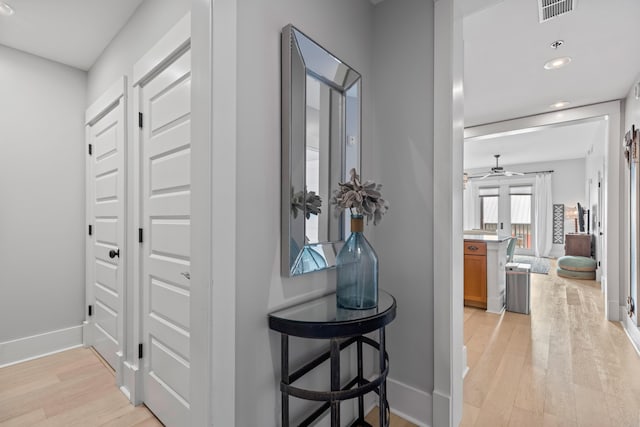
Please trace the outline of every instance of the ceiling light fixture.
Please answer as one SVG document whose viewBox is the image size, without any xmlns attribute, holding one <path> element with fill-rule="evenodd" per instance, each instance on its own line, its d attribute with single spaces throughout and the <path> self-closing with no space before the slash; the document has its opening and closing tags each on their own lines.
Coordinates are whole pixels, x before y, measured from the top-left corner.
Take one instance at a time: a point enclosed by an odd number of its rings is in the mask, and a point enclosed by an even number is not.
<svg viewBox="0 0 640 427">
<path fill-rule="evenodd" d="M 571 104 L 570 103 L 566 101 L 559 101 L 555 103 L 550 105 L 550 108 L 559 109 L 567 106 Z"/>
<path fill-rule="evenodd" d="M 547 70 L 552 70 L 561 68 L 570 63 L 572 59 L 569 57 L 558 57 L 560 58 L 555 58 L 549 61 L 544 64 L 544 68 Z"/>
<path fill-rule="evenodd" d="M 0 1 L 0 15 L 6 16 L 10 16 L 14 14 L 15 12 L 13 8 L 8 4 L 6 2 Z"/>
</svg>

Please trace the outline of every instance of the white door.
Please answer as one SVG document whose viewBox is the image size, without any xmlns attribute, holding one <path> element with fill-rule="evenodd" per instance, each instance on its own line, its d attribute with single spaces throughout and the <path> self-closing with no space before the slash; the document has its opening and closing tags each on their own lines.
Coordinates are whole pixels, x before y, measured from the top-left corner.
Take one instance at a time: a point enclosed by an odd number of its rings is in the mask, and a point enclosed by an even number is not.
<svg viewBox="0 0 640 427">
<path fill-rule="evenodd" d="M 186 50 L 139 88 L 139 104 L 142 115 L 141 142 L 141 157 L 142 169 L 141 186 L 143 237 L 142 249 L 143 333 L 145 403 L 166 426 L 189 426 L 190 348 L 190 288 L 189 284 L 190 264 L 190 130 L 191 60 L 190 50 Z"/>
<path fill-rule="evenodd" d="M 89 160 L 87 194 L 89 214 L 89 236 L 87 272 L 87 294 L 89 306 L 92 344 L 99 353 L 114 369 L 119 370 L 118 360 L 122 353 L 123 331 L 123 303 L 124 259 L 123 246 L 125 239 L 125 135 L 126 131 L 123 101 L 121 96 L 115 105 L 97 115 L 88 125 L 87 131 Z"/>
</svg>

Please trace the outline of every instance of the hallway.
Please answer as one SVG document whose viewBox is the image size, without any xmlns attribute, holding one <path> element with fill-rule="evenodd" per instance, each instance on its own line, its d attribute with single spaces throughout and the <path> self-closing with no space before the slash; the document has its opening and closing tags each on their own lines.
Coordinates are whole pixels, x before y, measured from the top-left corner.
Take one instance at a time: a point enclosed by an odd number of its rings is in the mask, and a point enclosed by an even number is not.
<svg viewBox="0 0 640 427">
<path fill-rule="evenodd" d="M 464 381 L 464 406 L 462 427 L 533 426 L 537 427 L 566 426 L 640 426 L 640 359 L 619 323 L 606 322 L 603 312 L 603 298 L 597 282 L 564 279 L 556 276 L 554 261 L 549 275 L 532 274 L 531 287 L 531 316 L 506 312 L 500 317 L 477 309 L 465 308 L 464 338 L 468 351 L 468 365 L 470 370 Z"/>
</svg>

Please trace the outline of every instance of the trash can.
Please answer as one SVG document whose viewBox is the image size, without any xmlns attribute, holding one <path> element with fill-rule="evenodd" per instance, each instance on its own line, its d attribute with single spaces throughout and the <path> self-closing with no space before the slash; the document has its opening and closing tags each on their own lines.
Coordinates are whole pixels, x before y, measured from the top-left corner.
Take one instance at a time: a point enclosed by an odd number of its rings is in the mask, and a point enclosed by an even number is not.
<svg viewBox="0 0 640 427">
<path fill-rule="evenodd" d="M 506 268 L 506 310 L 519 313 L 526 314 L 530 314 L 530 273 L 531 267 L 529 264 L 507 263 Z"/>
</svg>

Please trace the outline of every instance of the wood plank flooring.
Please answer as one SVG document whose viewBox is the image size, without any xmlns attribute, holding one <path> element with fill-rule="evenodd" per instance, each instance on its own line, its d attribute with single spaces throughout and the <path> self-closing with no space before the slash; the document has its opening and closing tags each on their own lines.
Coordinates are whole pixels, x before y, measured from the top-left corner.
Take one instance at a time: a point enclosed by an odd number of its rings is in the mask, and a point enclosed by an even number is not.
<svg viewBox="0 0 640 427">
<path fill-rule="evenodd" d="M 416 425 L 392 413 L 390 419 L 390 427 L 417 427 Z M 378 407 L 375 407 L 364 419 L 373 426 L 379 426 L 379 414 Z"/>
<path fill-rule="evenodd" d="M 163 426 L 145 406 L 133 407 L 115 385 L 114 372 L 90 349 L 78 348 L 0 369 L 0 426 L 5 427 L 27 426 L 31 427 L 94 426 L 124 427 Z"/>
<path fill-rule="evenodd" d="M 604 301 L 598 282 L 558 278 L 553 264 L 549 275 L 532 274 L 530 316 L 507 312 L 502 315 L 489 314 L 481 310 L 465 307 L 464 337 L 467 348 L 470 371 L 464 381 L 464 406 L 462 426 L 467 427 L 524 427 L 528 426 L 543 427 L 561 426 L 640 427 L 640 359 L 619 324 L 606 321 L 603 314 Z"/>
</svg>

